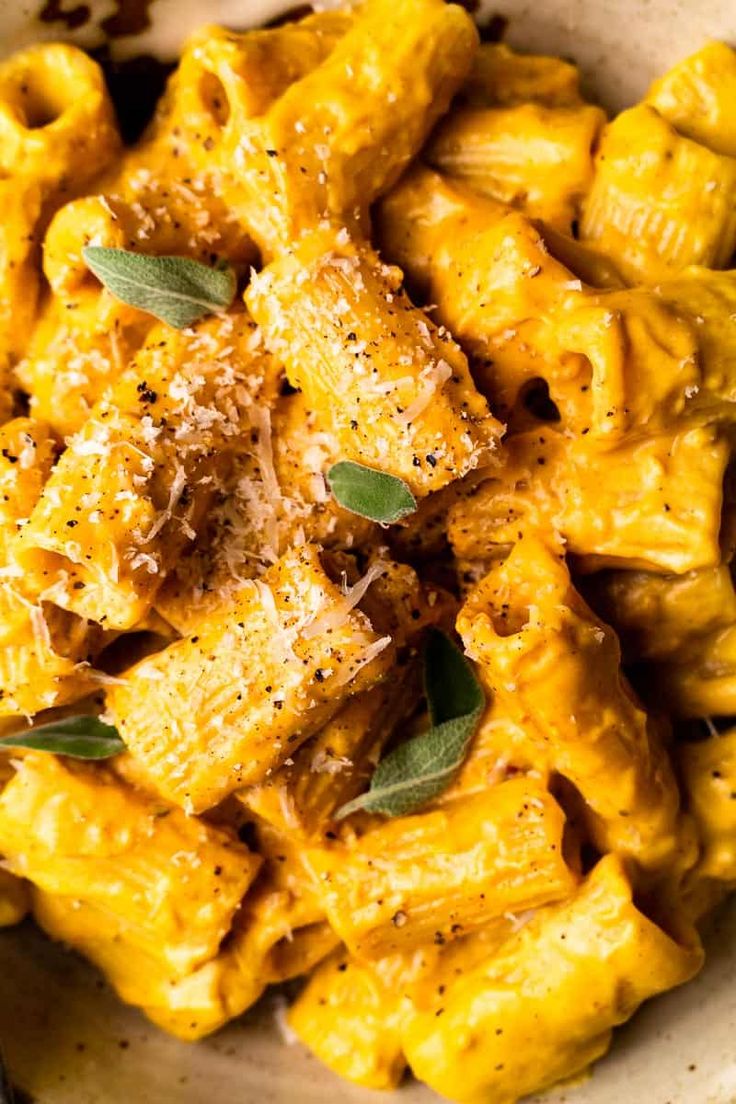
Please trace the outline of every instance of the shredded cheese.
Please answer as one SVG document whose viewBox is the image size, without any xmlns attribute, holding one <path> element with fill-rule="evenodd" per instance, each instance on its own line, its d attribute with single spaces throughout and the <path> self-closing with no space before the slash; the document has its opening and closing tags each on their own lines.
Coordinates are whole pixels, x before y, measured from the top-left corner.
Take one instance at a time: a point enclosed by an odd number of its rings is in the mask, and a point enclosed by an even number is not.
<svg viewBox="0 0 736 1104">
<path fill-rule="evenodd" d="M 390 645 L 392 638 L 387 635 L 367 646 L 359 660 L 341 669 L 334 678 L 332 682 L 332 688 L 340 687 L 353 680 L 359 671 L 370 663 Z"/>
<path fill-rule="evenodd" d="M 363 598 L 373 581 L 385 573 L 387 566 L 379 561 L 370 565 L 365 575 L 353 586 L 347 589 L 342 599 L 334 603 L 330 603 L 330 608 L 324 611 L 318 610 L 310 621 L 303 626 L 301 633 L 303 639 L 308 640 L 327 631 L 337 629 L 345 623 L 351 612 Z"/>
<path fill-rule="evenodd" d="M 177 465 L 172 482 L 169 494 L 169 499 L 166 507 L 159 515 L 146 536 L 142 540 L 142 544 L 148 544 L 154 539 L 173 516 L 173 512 L 181 497 L 187 482 L 186 471 L 181 465 Z"/>
<path fill-rule="evenodd" d="M 415 421 L 427 408 L 436 392 L 450 379 L 453 373 L 451 367 L 447 361 L 440 359 L 437 363 L 422 370 L 419 376 L 421 386 L 419 393 L 410 405 L 402 412 L 394 415 L 396 421 L 402 424 L 407 425 Z"/>
</svg>

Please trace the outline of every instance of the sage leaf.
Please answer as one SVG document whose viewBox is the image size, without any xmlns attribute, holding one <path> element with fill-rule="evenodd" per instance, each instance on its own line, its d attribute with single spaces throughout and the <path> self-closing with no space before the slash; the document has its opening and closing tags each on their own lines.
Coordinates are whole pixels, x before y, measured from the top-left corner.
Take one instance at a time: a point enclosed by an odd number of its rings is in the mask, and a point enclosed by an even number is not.
<svg viewBox="0 0 736 1104">
<path fill-rule="evenodd" d="M 338 809 L 335 818 L 339 820 L 359 810 L 384 814 L 391 817 L 406 815 L 416 811 L 446 789 L 464 760 L 485 704 L 484 694 L 471 666 L 453 642 L 437 629 L 428 635 L 424 651 L 424 678 L 431 723 L 429 730 L 399 745 L 380 762 L 371 780 L 369 790 Z"/>
<path fill-rule="evenodd" d="M 178 329 L 186 328 L 208 314 L 226 309 L 232 303 L 236 289 L 236 275 L 230 266 L 211 267 L 186 257 L 145 255 L 122 249 L 97 246 L 85 246 L 82 250 L 83 259 L 92 272 L 115 297 L 136 308 L 144 311 Z"/>
<path fill-rule="evenodd" d="M 125 745 L 116 728 L 91 715 L 64 717 L 18 734 L 0 739 L 0 750 L 11 748 L 23 748 L 53 753 L 77 759 L 102 760 L 117 755 L 125 749 Z"/>
<path fill-rule="evenodd" d="M 384 524 L 393 523 L 414 512 L 418 505 L 407 484 L 399 478 L 346 459 L 335 463 L 327 473 L 327 481 L 338 504 L 353 513 Z"/>
<path fill-rule="evenodd" d="M 439 725 L 446 721 L 467 716 L 483 708 L 484 704 L 483 692 L 471 666 L 461 651 L 446 634 L 437 629 L 430 629 L 425 639 L 423 655 L 423 666 L 424 686 L 432 725 Z"/>
</svg>

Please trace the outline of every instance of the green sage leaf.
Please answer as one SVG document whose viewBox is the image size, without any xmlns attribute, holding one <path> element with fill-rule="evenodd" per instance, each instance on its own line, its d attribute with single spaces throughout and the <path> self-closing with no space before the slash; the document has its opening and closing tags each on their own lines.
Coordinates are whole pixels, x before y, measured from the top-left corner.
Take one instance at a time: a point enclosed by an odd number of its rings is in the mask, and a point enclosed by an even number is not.
<svg viewBox="0 0 736 1104">
<path fill-rule="evenodd" d="M 408 486 L 403 480 L 385 473 L 351 461 L 338 461 L 327 471 L 327 481 L 338 504 L 353 513 L 386 524 L 393 523 L 414 512 L 418 505 Z"/>
<path fill-rule="evenodd" d="M 380 762 L 371 780 L 369 790 L 341 807 L 335 815 L 338 820 L 358 810 L 380 813 L 392 817 L 406 815 L 416 811 L 446 789 L 464 760 L 485 704 L 484 694 L 471 666 L 454 643 L 440 631 L 433 630 L 428 636 L 424 652 L 424 680 L 432 725 L 429 730 L 399 745 Z"/>
<path fill-rule="evenodd" d="M 82 251 L 85 262 L 92 272 L 113 295 L 127 304 L 144 311 L 178 329 L 183 329 L 208 314 L 226 309 L 232 303 L 236 289 L 235 273 L 229 266 L 211 267 L 185 257 L 147 255 L 121 249 L 96 246 L 85 246 Z"/>
<path fill-rule="evenodd" d="M 461 651 L 446 634 L 436 629 L 429 629 L 425 640 L 423 656 L 424 686 L 432 725 L 439 725 L 449 720 L 464 717 L 484 708 L 484 694 L 472 668 Z"/>
<path fill-rule="evenodd" d="M 11 748 L 24 748 L 53 753 L 78 759 L 101 760 L 117 755 L 125 749 L 125 745 L 116 728 L 102 721 L 97 716 L 85 715 L 62 718 L 18 734 L 0 739 L 0 750 Z"/>
</svg>

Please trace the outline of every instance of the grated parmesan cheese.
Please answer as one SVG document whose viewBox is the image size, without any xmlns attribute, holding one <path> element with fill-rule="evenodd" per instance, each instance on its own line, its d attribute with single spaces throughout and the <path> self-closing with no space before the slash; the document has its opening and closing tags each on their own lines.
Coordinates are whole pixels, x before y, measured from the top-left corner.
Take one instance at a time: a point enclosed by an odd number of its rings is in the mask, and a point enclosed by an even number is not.
<svg viewBox="0 0 736 1104">
<path fill-rule="evenodd" d="M 346 684 L 353 679 L 362 668 L 366 666 L 382 652 L 391 642 L 392 638 L 388 635 L 367 646 L 360 659 L 339 671 L 331 684 L 333 688 L 338 688 Z"/>
<path fill-rule="evenodd" d="M 331 755 L 322 748 L 312 756 L 310 764 L 310 771 L 317 773 L 336 774 L 353 767 L 353 761 L 346 757 L 342 756 Z"/>
<path fill-rule="evenodd" d="M 373 581 L 385 573 L 387 566 L 379 561 L 371 564 L 363 577 L 351 587 L 347 588 L 342 599 L 335 603 L 331 603 L 331 607 L 322 614 L 319 609 L 301 630 L 302 639 L 308 640 L 327 631 L 339 628 L 346 622 L 351 612 L 363 598 Z"/>
<path fill-rule="evenodd" d="M 186 471 L 181 465 L 177 465 L 169 494 L 169 501 L 152 526 L 148 534 L 142 539 L 141 543 L 148 544 L 154 539 L 173 516 L 173 512 L 181 497 L 187 482 Z"/>
<path fill-rule="evenodd" d="M 452 368 L 446 360 L 440 359 L 436 364 L 427 366 L 419 375 L 421 385 L 419 394 L 407 408 L 401 413 L 395 413 L 394 418 L 402 424 L 407 425 L 416 420 L 429 405 L 434 395 L 452 376 Z"/>
</svg>

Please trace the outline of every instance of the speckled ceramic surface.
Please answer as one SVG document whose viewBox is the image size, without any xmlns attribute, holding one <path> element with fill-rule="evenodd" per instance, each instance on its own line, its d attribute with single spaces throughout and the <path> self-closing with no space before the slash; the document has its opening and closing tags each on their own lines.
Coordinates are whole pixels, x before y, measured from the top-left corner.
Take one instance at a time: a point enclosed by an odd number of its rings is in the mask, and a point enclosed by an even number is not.
<svg viewBox="0 0 736 1104">
<path fill-rule="evenodd" d="M 190 1046 L 160 1034 L 141 1015 L 121 1005 L 91 968 L 52 946 L 30 927 L 0 933 L 0 1034 L 13 1078 L 24 1093 L 19 1104 L 279 1104 L 367 1104 L 382 1100 L 398 1104 L 431 1104 L 437 1097 L 411 1082 L 396 1095 L 381 1095 L 345 1085 L 326 1071 L 297 1044 L 286 1044 L 279 1027 L 282 998 L 267 998 L 251 1013 L 210 1040 Z M 545 1095 L 548 1104 L 736 1104 L 736 902 L 718 914 L 707 939 L 709 955 L 705 970 L 693 984 L 648 1004 L 618 1035 L 613 1049 L 590 1080 Z M 617 108 L 635 100 L 652 77 L 714 36 L 736 44 L 736 0 L 500 0 L 482 9 L 509 17 L 507 39 L 514 45 L 572 57 L 581 64 L 588 86 L 608 107 Z M 109 39 L 113 56 L 124 59 L 145 52 L 173 58 L 187 33 L 202 23 L 218 21 L 238 28 L 259 23 L 292 5 L 276 0 L 41 0 L 0 0 L 0 55 L 39 38 L 62 38 L 93 47 Z"/>
</svg>

